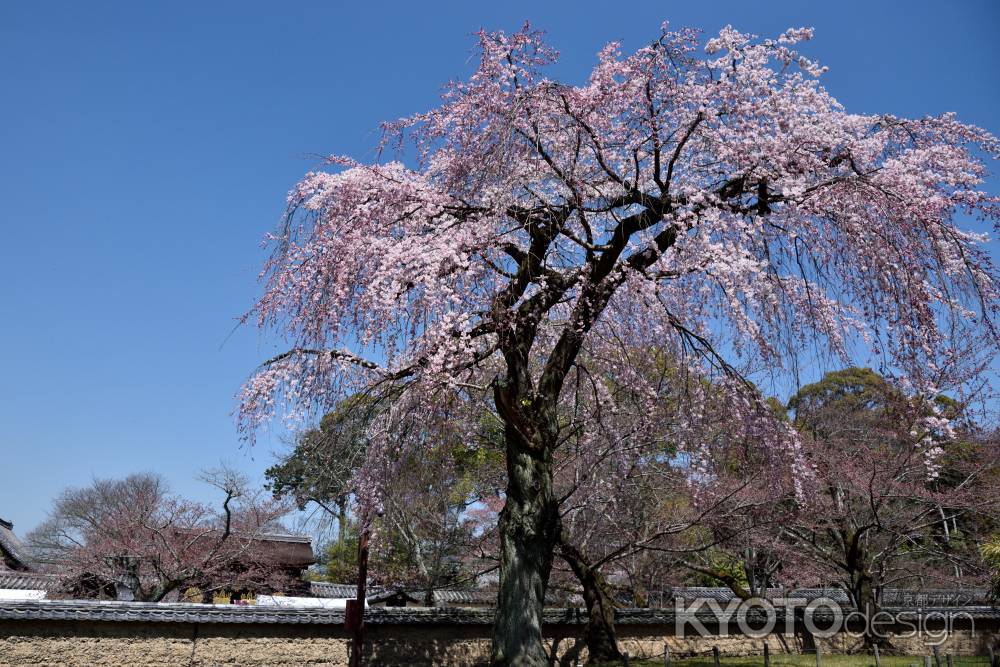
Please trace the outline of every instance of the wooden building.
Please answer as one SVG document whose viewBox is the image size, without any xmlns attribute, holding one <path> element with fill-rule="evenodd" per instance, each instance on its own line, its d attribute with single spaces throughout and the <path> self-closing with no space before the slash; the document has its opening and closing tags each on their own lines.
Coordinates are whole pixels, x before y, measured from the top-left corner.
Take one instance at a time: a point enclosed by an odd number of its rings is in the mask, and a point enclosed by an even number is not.
<svg viewBox="0 0 1000 667">
<path fill-rule="evenodd" d="M 13 523 L 0 518 L 0 570 L 27 572 L 32 571 L 31 563 L 23 544 L 13 532 Z"/>
</svg>

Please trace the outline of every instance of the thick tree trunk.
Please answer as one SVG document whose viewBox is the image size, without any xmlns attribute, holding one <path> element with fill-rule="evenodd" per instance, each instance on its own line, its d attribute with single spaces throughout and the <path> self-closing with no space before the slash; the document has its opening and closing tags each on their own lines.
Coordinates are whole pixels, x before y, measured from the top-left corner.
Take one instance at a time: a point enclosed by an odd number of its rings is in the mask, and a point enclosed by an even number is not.
<svg viewBox="0 0 1000 667">
<path fill-rule="evenodd" d="M 179 586 L 179 582 L 164 582 L 159 584 L 151 591 L 146 595 L 137 595 L 135 599 L 137 601 L 160 602 L 170 593 Z"/>
<path fill-rule="evenodd" d="M 606 581 L 599 569 L 592 567 L 583 554 L 574 546 L 562 540 L 561 545 L 561 554 L 573 571 L 583 588 L 583 595 L 588 614 L 588 619 L 585 635 L 589 661 L 621 661 L 623 656 L 618 647 L 614 622 L 614 611 L 613 602 Z"/>
<path fill-rule="evenodd" d="M 875 577 L 868 566 L 866 550 L 861 542 L 861 536 L 856 533 L 848 532 L 849 539 L 844 542 L 851 546 L 845 553 L 846 569 L 848 573 L 851 597 L 858 610 L 867 621 L 863 635 L 863 651 L 872 652 L 876 643 L 882 653 L 893 654 L 895 648 L 886 637 L 880 637 L 870 621 L 876 617 L 880 610 Z"/>
<path fill-rule="evenodd" d="M 542 642 L 542 616 L 544 600 L 560 525 L 557 503 L 553 495 L 551 455 L 544 453 L 530 453 L 519 447 L 513 426 L 507 425 L 507 461 L 508 481 L 506 503 L 500 517 L 500 586 L 493 638 L 493 665 L 508 667 L 539 667 L 550 663 Z"/>
<path fill-rule="evenodd" d="M 876 617 L 880 610 L 874 584 L 873 577 L 863 568 L 853 572 L 851 578 L 852 596 L 858 609 L 869 622 L 866 625 L 863 637 L 864 649 L 868 652 L 872 652 L 874 645 L 878 644 L 880 649 L 884 653 L 892 654 L 894 648 L 887 638 L 878 636 L 870 621 Z"/>
</svg>

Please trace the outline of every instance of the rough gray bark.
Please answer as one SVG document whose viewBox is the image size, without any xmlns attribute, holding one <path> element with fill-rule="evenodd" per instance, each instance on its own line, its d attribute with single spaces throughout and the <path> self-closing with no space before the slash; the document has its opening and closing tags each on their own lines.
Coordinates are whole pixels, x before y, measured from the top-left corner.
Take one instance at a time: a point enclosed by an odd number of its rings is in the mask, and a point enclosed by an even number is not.
<svg viewBox="0 0 1000 667">
<path fill-rule="evenodd" d="M 544 600 L 560 523 L 557 503 L 553 495 L 551 458 L 549 453 L 529 453 L 514 451 L 508 445 L 507 452 L 508 486 L 506 504 L 500 518 L 500 586 L 493 638 L 493 665 L 516 667 L 539 667 L 549 664 L 549 658 L 544 650 L 541 623 Z"/>
<path fill-rule="evenodd" d="M 560 551 L 563 558 L 568 564 L 583 587 L 583 595 L 588 614 L 588 620 L 585 632 L 585 640 L 588 651 L 588 660 L 605 662 L 620 661 L 624 658 L 618 647 L 614 622 L 614 604 L 607 583 L 599 568 L 593 566 L 579 549 L 563 539 Z"/>
</svg>

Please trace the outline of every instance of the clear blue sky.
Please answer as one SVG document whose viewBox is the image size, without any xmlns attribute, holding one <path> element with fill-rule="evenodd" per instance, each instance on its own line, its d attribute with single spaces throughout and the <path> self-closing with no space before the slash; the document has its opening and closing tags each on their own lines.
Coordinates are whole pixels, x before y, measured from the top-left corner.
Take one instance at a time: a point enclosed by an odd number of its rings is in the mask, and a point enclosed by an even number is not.
<svg viewBox="0 0 1000 667">
<path fill-rule="evenodd" d="M 631 49 L 655 37 L 662 19 L 715 32 L 728 22 L 745 31 L 774 36 L 789 26 L 814 25 L 817 38 L 804 49 L 830 68 L 824 84 L 850 109 L 910 116 L 956 110 L 961 118 L 1000 133 L 1000 4 L 993 0 L 942 2 L 580 2 L 201 2 L 38 2 L 0 4 L 0 363 L 0 513 L 24 533 L 44 517 L 52 498 L 65 486 L 143 469 L 162 472 L 177 490 L 200 498 L 210 495 L 193 480 L 199 469 L 228 459 L 258 478 L 280 442 L 266 436 L 252 452 L 240 447 L 231 415 L 236 390 L 254 365 L 277 347 L 249 328 L 226 337 L 257 292 L 256 276 L 264 256 L 258 242 L 279 220 L 286 191 L 321 153 L 370 154 L 378 121 L 426 109 L 434 103 L 442 82 L 469 72 L 473 32 L 481 27 L 514 30 L 526 19 L 546 30 L 562 54 L 559 76 L 582 81 L 602 43 L 619 38 Z"/>
</svg>

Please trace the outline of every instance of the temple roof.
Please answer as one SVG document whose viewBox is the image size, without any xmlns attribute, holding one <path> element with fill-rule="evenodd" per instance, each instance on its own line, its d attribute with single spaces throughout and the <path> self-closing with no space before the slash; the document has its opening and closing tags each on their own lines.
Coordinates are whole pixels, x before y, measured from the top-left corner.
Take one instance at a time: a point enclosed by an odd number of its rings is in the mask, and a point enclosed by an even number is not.
<svg viewBox="0 0 1000 667">
<path fill-rule="evenodd" d="M 0 569 L 0 589 L 35 590 L 42 590 L 53 592 L 63 590 L 63 577 L 57 574 L 50 574 L 22 571 L 11 571 Z"/>
<path fill-rule="evenodd" d="M 23 570 L 31 570 L 30 560 L 23 544 L 13 531 L 13 526 L 12 522 L 0 518 L 0 569 Z"/>
</svg>

